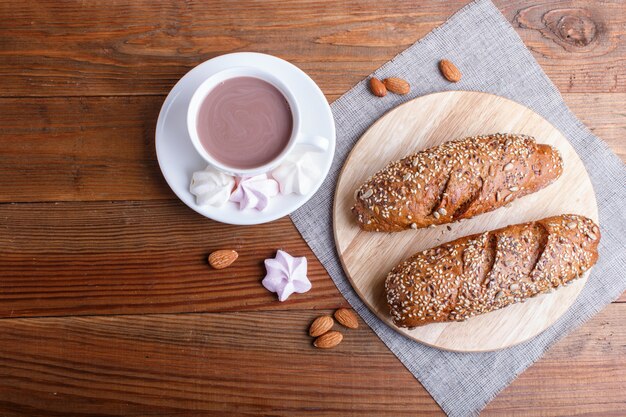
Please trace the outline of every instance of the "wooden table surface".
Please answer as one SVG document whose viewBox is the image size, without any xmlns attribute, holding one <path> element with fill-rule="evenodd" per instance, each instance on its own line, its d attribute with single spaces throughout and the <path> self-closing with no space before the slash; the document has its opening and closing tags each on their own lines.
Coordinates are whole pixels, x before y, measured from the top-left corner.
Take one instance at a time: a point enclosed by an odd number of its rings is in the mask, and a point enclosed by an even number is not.
<svg viewBox="0 0 626 417">
<path fill-rule="evenodd" d="M 433 399 L 364 323 L 332 351 L 314 350 L 305 329 L 314 317 L 347 304 L 288 218 L 260 226 L 234 227 L 211 222 L 184 206 L 167 187 L 156 162 L 154 146 L 155 120 L 167 92 L 183 74 L 204 60 L 229 52 L 250 50 L 274 54 L 298 65 L 317 82 L 331 102 L 368 74 L 446 20 L 467 1 L 409 1 L 384 0 L 322 1 L 70 1 L 0 0 L 0 355 L 0 416 L 212 415 L 442 415 Z M 625 161 L 626 157 L 626 4 L 622 1 L 580 1 L 498 0 L 498 6 L 561 92 L 572 111 Z M 488 406 L 483 415 L 623 415 L 626 403 L 626 295 L 558 343 Z M 308 258 L 313 290 L 281 304 L 259 284 L 265 272 L 261 262 L 278 248 Z M 241 256 L 235 265 L 221 272 L 208 268 L 206 254 L 218 248 L 235 248 Z"/>
</svg>

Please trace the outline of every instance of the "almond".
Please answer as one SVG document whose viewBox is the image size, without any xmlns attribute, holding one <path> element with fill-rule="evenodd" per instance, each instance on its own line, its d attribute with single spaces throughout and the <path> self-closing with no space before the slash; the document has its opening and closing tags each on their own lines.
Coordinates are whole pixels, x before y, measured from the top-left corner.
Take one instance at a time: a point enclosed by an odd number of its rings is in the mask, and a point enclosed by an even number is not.
<svg viewBox="0 0 626 417">
<path fill-rule="evenodd" d="M 449 81 L 455 83 L 461 80 L 461 73 L 459 69 L 449 60 L 444 59 L 439 62 L 439 68 L 443 76 Z"/>
<path fill-rule="evenodd" d="M 222 269 L 227 267 L 231 265 L 238 257 L 238 253 L 233 250 L 220 250 L 213 252 L 209 255 L 208 260 L 209 264 L 215 269 Z"/>
<path fill-rule="evenodd" d="M 327 332 L 332 328 L 334 324 L 334 319 L 330 316 L 320 316 L 315 319 L 311 325 L 309 329 L 309 335 L 313 337 L 317 337 Z"/>
<path fill-rule="evenodd" d="M 352 310 L 344 308 L 339 308 L 341 309 L 336 310 L 334 314 L 335 319 L 341 324 L 346 327 L 352 329 L 356 329 L 359 327 L 358 320 L 356 314 Z"/>
<path fill-rule="evenodd" d="M 384 97 L 387 93 L 387 89 L 383 83 L 384 82 L 382 82 L 376 78 L 371 78 L 370 81 L 370 89 L 373 94 L 379 97 Z"/>
<path fill-rule="evenodd" d="M 408 82 L 400 78 L 394 77 L 389 77 L 391 78 L 386 78 L 383 82 L 386 88 L 390 91 L 396 94 L 404 95 L 410 92 L 410 86 Z"/>
<path fill-rule="evenodd" d="M 313 343 L 315 347 L 323 349 L 327 349 L 332 348 L 338 345 L 343 339 L 343 334 L 337 331 L 330 331 L 318 337 Z"/>
</svg>

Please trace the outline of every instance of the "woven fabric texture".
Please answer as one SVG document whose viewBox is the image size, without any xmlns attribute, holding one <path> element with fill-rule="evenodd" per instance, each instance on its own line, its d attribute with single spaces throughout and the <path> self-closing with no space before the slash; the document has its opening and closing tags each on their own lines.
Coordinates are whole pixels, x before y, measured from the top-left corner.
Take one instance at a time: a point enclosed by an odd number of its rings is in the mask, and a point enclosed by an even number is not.
<svg viewBox="0 0 626 417">
<path fill-rule="evenodd" d="M 331 105 L 337 128 L 337 149 L 332 168 L 323 185 L 313 198 L 291 216 L 294 223 L 348 301 L 390 349 L 423 385 L 449 416 L 474 416 L 518 375 L 538 359 L 553 343 L 584 322 L 620 295 L 626 288 L 626 253 L 623 242 L 626 232 L 625 204 L 626 200 L 626 169 L 623 163 L 569 111 L 555 86 L 549 80 L 510 24 L 489 0 L 478 0 L 467 5 L 446 22 L 377 70 L 373 75 L 381 79 L 391 76 L 399 76 L 409 81 L 413 90 L 406 96 L 388 95 L 383 101 L 369 93 L 366 78 Z M 599 206 L 601 233 L 600 258 L 580 296 L 570 310 L 551 327 L 528 342 L 503 350 L 487 353 L 454 353 L 431 348 L 402 336 L 378 319 L 359 299 L 344 274 L 335 247 L 332 225 L 332 205 L 336 182 L 341 168 L 352 147 L 369 126 L 390 109 L 417 96 L 450 89 L 484 91 L 512 99 L 532 109 L 556 126 L 568 139 L 580 155 L 591 177 Z M 463 72 L 463 79 L 457 84 L 448 83 L 440 76 L 437 66 L 439 60 L 444 57 L 456 63 Z"/>
</svg>

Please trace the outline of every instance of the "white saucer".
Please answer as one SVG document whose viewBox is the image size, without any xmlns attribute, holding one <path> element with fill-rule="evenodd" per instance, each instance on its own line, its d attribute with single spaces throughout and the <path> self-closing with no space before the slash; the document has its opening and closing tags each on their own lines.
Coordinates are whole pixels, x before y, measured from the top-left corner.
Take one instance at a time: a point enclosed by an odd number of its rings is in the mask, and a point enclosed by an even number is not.
<svg viewBox="0 0 626 417">
<path fill-rule="evenodd" d="M 225 55 L 214 58 L 199 65 L 182 77 L 169 93 L 160 111 L 156 129 L 156 152 L 160 168 L 168 184 L 181 201 L 194 210 L 204 216 L 223 223 L 242 225 L 257 224 L 273 221 L 291 213 L 308 201 L 322 184 L 332 164 L 336 141 L 334 119 L 327 100 L 315 82 L 300 69 L 286 61 L 272 56 L 258 53 L 243 52 Z M 203 81 L 216 72 L 232 67 L 241 65 L 257 67 L 271 71 L 286 84 L 306 107 L 302 109 L 302 131 L 308 134 L 322 136 L 329 139 L 329 146 L 326 152 L 312 154 L 320 167 L 321 174 L 311 191 L 305 195 L 279 195 L 273 198 L 268 207 L 262 212 L 255 209 L 239 210 L 237 204 L 230 202 L 221 207 L 205 206 L 196 205 L 195 198 L 188 190 L 193 172 L 204 169 L 207 164 L 195 150 L 190 140 L 186 125 L 186 112 L 189 101 L 195 90 Z"/>
</svg>

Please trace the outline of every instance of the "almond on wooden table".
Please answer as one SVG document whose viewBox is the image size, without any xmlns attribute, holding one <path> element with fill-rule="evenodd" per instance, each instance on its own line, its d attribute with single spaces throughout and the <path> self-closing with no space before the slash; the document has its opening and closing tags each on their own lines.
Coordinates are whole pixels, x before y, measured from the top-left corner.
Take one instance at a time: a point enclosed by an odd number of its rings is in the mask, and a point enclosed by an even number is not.
<svg viewBox="0 0 626 417">
<path fill-rule="evenodd" d="M 444 59 L 439 62 L 439 68 L 443 76 L 449 81 L 455 83 L 460 81 L 462 75 L 459 69 L 449 60 Z"/>
<path fill-rule="evenodd" d="M 309 329 L 309 335 L 313 337 L 317 337 L 322 335 L 327 332 L 332 328 L 334 324 L 334 319 L 330 316 L 320 316 L 315 319 L 311 325 Z"/>
<path fill-rule="evenodd" d="M 209 255 L 208 260 L 209 264 L 215 269 L 223 269 L 231 265 L 238 257 L 238 253 L 233 250 L 220 250 L 213 252 Z"/>
<path fill-rule="evenodd" d="M 384 85 L 388 91 L 390 91 L 396 94 L 403 95 L 410 93 L 410 86 L 408 82 L 403 79 L 395 77 L 390 77 L 383 80 Z"/>
<path fill-rule="evenodd" d="M 375 78 L 371 78 L 369 83 L 371 92 L 375 95 L 379 97 L 384 97 L 387 93 L 387 89 L 383 83 L 379 79 Z"/>
<path fill-rule="evenodd" d="M 346 327 L 351 329 L 355 329 L 359 328 L 358 319 L 356 315 L 352 310 L 344 308 L 339 308 L 341 309 L 336 310 L 334 314 L 335 319 L 341 324 Z"/>
<path fill-rule="evenodd" d="M 343 335 L 338 331 L 330 331 L 318 337 L 313 343 L 315 347 L 323 349 L 327 349 L 332 348 L 338 345 L 343 339 Z"/>
</svg>

